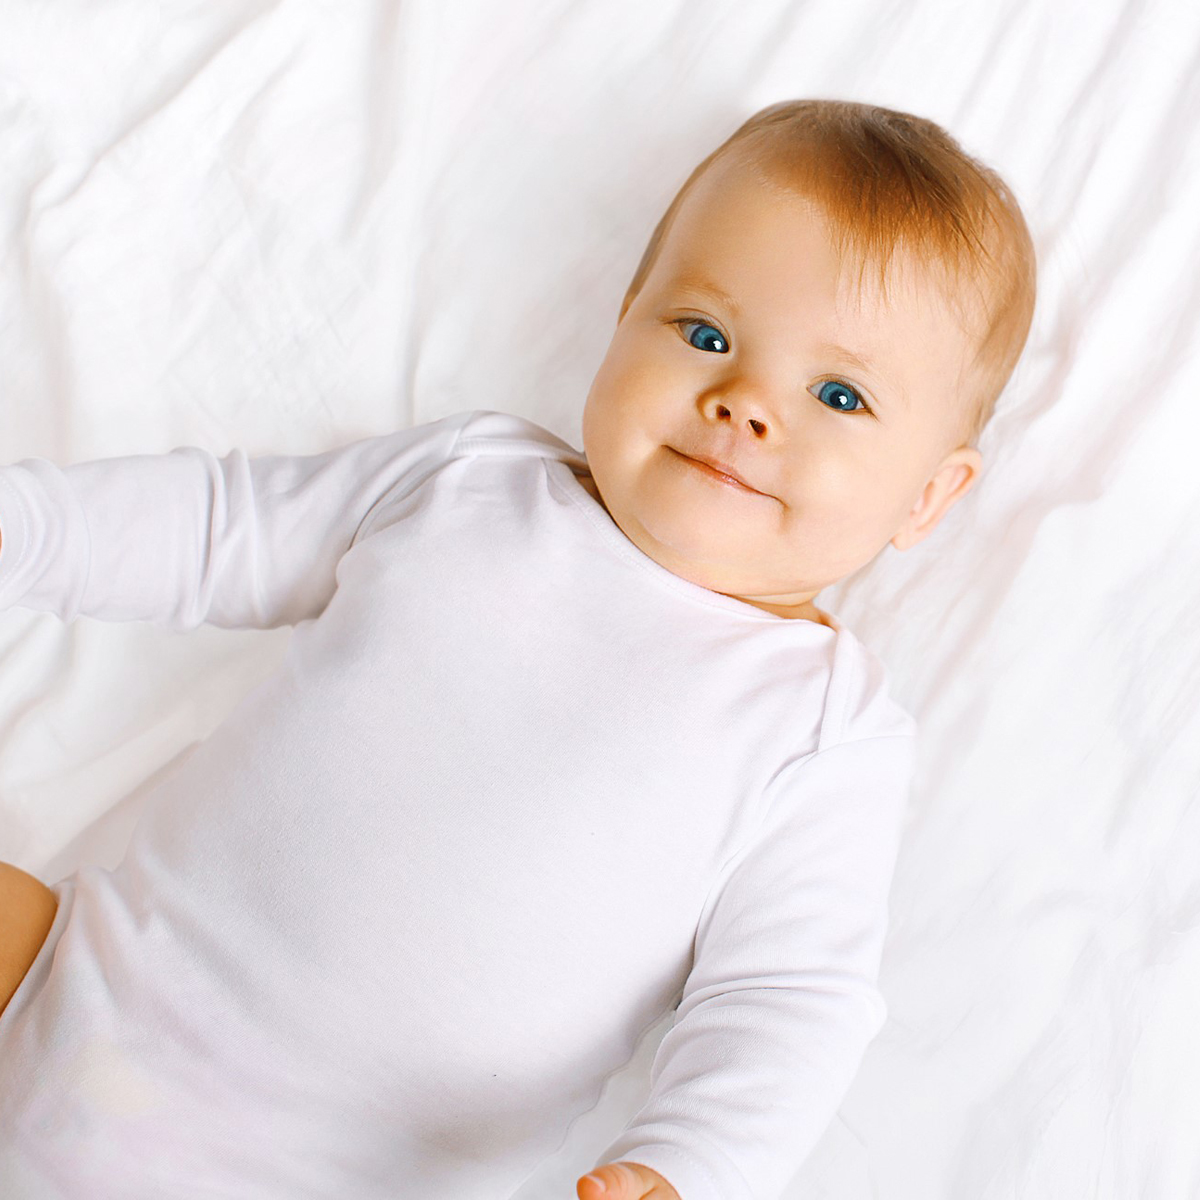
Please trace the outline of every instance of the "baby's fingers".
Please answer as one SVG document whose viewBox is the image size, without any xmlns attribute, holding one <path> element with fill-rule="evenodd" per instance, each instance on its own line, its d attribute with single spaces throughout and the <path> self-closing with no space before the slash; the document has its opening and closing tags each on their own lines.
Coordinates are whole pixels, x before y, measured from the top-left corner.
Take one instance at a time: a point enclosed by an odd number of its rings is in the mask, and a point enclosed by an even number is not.
<svg viewBox="0 0 1200 1200">
<path fill-rule="evenodd" d="M 677 1191 L 660 1174 L 637 1163 L 620 1162 L 597 1168 L 577 1182 L 577 1195 L 580 1200 L 680 1200 Z"/>
</svg>

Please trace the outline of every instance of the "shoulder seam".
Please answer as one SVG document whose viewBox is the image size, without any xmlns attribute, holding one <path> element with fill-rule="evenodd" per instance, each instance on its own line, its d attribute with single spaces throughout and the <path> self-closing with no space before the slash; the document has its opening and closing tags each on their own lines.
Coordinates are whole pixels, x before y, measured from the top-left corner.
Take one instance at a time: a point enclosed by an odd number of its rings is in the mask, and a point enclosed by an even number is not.
<svg viewBox="0 0 1200 1200">
<path fill-rule="evenodd" d="M 764 788 L 765 793 L 775 792 L 779 787 L 781 780 L 800 773 L 817 758 L 836 749 L 860 745 L 871 742 L 900 740 L 911 742 L 916 745 L 919 740 L 914 733 L 893 733 L 891 734 L 876 734 L 837 742 L 818 748 L 792 760 L 777 771 Z"/>
<path fill-rule="evenodd" d="M 476 416 L 497 416 L 528 425 L 537 425 L 527 418 L 494 410 L 472 410 L 460 428 L 451 452 L 466 452 L 468 448 L 488 451 L 499 454 L 530 454 L 543 458 L 553 458 L 561 461 L 567 458 L 584 460 L 583 454 L 557 435 L 540 425 L 548 440 L 525 437 L 510 438 L 467 434 L 467 428 Z"/>
</svg>

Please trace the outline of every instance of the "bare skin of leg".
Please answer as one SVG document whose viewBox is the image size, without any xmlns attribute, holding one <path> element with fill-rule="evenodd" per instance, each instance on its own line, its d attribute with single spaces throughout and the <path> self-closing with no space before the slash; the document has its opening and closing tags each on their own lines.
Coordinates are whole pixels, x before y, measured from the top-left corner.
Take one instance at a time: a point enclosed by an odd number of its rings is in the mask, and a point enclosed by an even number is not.
<svg viewBox="0 0 1200 1200">
<path fill-rule="evenodd" d="M 57 898 L 47 886 L 28 873 L 10 864 L 0 862 L 0 1014 L 4 1010 L 37 955 L 53 923 L 57 908 Z"/>
</svg>

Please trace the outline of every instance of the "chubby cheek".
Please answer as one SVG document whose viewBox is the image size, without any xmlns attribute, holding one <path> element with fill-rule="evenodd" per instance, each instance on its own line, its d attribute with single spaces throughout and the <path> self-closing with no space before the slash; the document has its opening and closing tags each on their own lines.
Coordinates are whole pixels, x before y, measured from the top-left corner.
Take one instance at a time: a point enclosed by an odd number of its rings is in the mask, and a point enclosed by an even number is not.
<svg viewBox="0 0 1200 1200">
<path fill-rule="evenodd" d="M 681 393 L 678 378 L 653 356 L 637 351 L 634 345 L 614 342 L 597 372 L 588 395 L 583 418 L 584 441 L 589 457 L 608 459 L 646 453 L 678 431 L 681 423 L 679 408 Z"/>
<path fill-rule="evenodd" d="M 875 541 L 879 529 L 889 522 L 892 508 L 887 484 L 877 472 L 866 467 L 860 454 L 826 443 L 800 450 L 789 478 L 786 499 L 792 532 L 808 542 L 819 542 L 824 548 L 851 547 L 856 554 L 862 543 Z"/>
<path fill-rule="evenodd" d="M 844 522 L 849 523 L 856 511 L 860 511 L 864 501 L 864 491 L 870 488 L 870 481 L 863 476 L 861 462 L 856 462 L 851 447 L 840 447 L 832 439 L 814 439 L 798 446 L 793 470 L 789 478 L 789 490 L 800 509 L 814 515 L 819 513 L 823 521 L 835 526 Z"/>
<path fill-rule="evenodd" d="M 797 529 L 804 528 L 803 541 L 819 549 L 822 559 L 829 567 L 832 578 L 841 578 L 871 561 L 891 540 L 911 507 L 907 496 L 885 464 L 831 458 L 824 461 L 800 490 Z"/>
<path fill-rule="evenodd" d="M 597 382 L 603 389 L 608 401 L 624 408 L 644 412 L 661 407 L 667 400 L 680 398 L 682 381 L 679 376 L 678 364 L 672 362 L 670 356 L 661 352 L 661 347 L 644 335 L 634 335 L 615 339 L 597 375 Z"/>
</svg>

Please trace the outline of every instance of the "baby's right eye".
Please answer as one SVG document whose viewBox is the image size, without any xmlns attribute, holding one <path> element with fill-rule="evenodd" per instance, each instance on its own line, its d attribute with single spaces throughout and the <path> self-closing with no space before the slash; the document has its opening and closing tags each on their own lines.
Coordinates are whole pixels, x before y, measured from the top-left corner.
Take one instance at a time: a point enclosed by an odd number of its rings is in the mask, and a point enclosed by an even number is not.
<svg viewBox="0 0 1200 1200">
<path fill-rule="evenodd" d="M 708 352 L 725 353 L 729 350 L 728 341 L 722 333 L 708 322 L 688 318 L 672 322 L 679 327 L 682 336 L 694 347 Z M 696 332 L 688 333 L 689 327 L 693 328 Z"/>
</svg>

